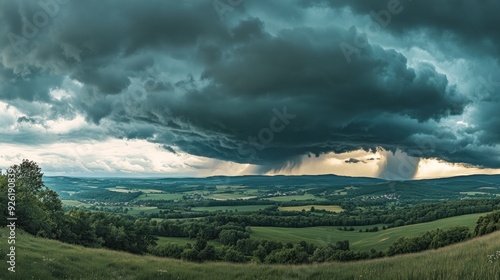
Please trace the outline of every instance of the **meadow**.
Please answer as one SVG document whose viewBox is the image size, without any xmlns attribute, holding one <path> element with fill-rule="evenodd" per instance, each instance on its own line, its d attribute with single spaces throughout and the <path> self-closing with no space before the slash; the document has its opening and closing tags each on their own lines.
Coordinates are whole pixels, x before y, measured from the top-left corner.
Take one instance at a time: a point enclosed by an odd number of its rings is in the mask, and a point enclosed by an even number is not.
<svg viewBox="0 0 500 280">
<path fill-rule="evenodd" d="M 372 248 L 379 250 L 385 250 L 401 236 L 417 236 L 437 228 L 444 229 L 462 225 L 473 229 L 479 216 L 482 216 L 488 213 L 479 213 L 475 214 L 465 215 L 442 219 L 430 222 L 391 228 L 382 231 L 383 224 L 366 226 L 353 226 L 354 231 L 347 231 L 339 230 L 338 227 L 319 227 L 297 228 L 269 227 L 251 227 L 252 232 L 251 237 L 257 239 L 266 239 L 284 242 L 296 242 L 301 240 L 319 245 L 324 245 L 328 242 L 333 242 L 344 240 L 349 240 L 351 249 L 358 250 L 369 250 Z M 359 229 L 363 230 L 367 228 L 371 228 L 376 225 L 380 230 L 376 232 L 359 232 Z"/>
</svg>

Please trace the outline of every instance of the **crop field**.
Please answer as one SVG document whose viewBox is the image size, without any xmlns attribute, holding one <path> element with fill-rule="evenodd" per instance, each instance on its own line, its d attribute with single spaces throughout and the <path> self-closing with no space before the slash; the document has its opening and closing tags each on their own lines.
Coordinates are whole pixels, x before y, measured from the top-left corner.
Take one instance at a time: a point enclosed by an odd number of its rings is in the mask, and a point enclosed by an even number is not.
<svg viewBox="0 0 500 280">
<path fill-rule="evenodd" d="M 197 211 L 239 211 L 243 212 L 248 211 L 255 211 L 262 210 L 270 206 L 268 205 L 243 205 L 239 206 L 222 206 L 202 207 L 195 207 L 190 210 Z"/>
<path fill-rule="evenodd" d="M 149 213 L 155 213 L 159 211 L 161 209 L 157 209 L 159 208 L 153 206 L 151 207 L 143 206 L 145 207 L 136 206 L 132 206 L 134 207 L 126 207 L 129 209 L 128 213 L 131 214 L 139 214 L 140 212 Z"/>
<path fill-rule="evenodd" d="M 221 200 L 225 200 L 244 199 L 248 199 L 256 197 L 253 195 L 248 194 L 244 192 L 228 192 L 226 193 L 213 193 L 209 195 L 208 195 L 204 197 L 208 199 Z"/>
<path fill-rule="evenodd" d="M 116 187 L 112 188 L 106 188 L 107 190 L 115 192 L 126 193 L 140 192 L 153 194 L 154 193 L 159 193 L 163 192 L 161 190 L 149 189 L 132 189 L 124 187 Z"/>
<path fill-rule="evenodd" d="M 143 200 L 179 200 L 183 198 L 183 194 L 181 193 L 150 193 L 146 194 L 142 194 L 138 197 L 134 200 L 136 201 Z"/>
<path fill-rule="evenodd" d="M 310 211 L 313 206 L 316 210 L 324 210 L 332 212 L 341 212 L 345 210 L 340 207 L 341 206 L 335 205 L 306 205 L 302 206 L 292 206 L 278 207 L 278 210 L 283 211 L 300 211 L 304 210 L 306 211 Z"/>
<path fill-rule="evenodd" d="M 282 202 L 294 201 L 307 200 L 315 200 L 319 201 L 323 200 L 322 198 L 318 198 L 311 194 L 305 194 L 303 195 L 296 195 L 284 196 L 280 196 L 265 198 L 268 200 Z"/>
<path fill-rule="evenodd" d="M 90 205 L 84 202 L 73 200 L 62 200 L 63 205 L 73 206 L 78 207 L 84 207 Z"/>
</svg>

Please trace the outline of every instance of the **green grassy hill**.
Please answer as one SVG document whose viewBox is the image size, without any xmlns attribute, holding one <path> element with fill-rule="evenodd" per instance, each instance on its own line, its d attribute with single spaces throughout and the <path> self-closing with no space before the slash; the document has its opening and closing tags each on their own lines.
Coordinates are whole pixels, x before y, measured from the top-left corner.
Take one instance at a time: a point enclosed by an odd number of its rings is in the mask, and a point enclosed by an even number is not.
<svg viewBox="0 0 500 280">
<path fill-rule="evenodd" d="M 293 228 L 271 227 L 251 227 L 252 231 L 251 238 L 273 240 L 278 241 L 295 243 L 302 240 L 319 245 L 324 245 L 328 242 L 334 242 L 342 240 L 349 240 L 351 249 L 368 251 L 372 248 L 379 250 L 385 250 L 400 237 L 405 236 L 409 237 L 424 234 L 425 232 L 434 230 L 437 228 L 444 229 L 448 229 L 455 226 L 467 226 L 473 230 L 479 217 L 488 213 L 477 213 L 475 214 L 464 215 L 441 219 L 435 221 L 404 226 L 392 228 L 385 230 L 380 230 L 377 232 L 357 232 L 360 229 L 370 228 L 374 226 L 354 226 L 355 231 L 340 231 L 336 226 L 330 227 L 326 226 L 322 227 Z M 376 225 L 381 229 L 383 225 Z"/>
<path fill-rule="evenodd" d="M 16 273 L 7 273 L 6 262 L 6 229 L 0 229 L 1 250 L 0 279 L 165 279 L 299 279 L 479 279 L 500 279 L 500 259 L 490 263 L 487 256 L 500 250 L 500 232 L 495 233 L 460 244 L 421 253 L 361 262 L 295 266 L 216 263 L 208 263 L 198 264 L 149 256 L 141 256 L 101 249 L 93 249 L 70 245 L 17 232 L 17 262 Z"/>
</svg>

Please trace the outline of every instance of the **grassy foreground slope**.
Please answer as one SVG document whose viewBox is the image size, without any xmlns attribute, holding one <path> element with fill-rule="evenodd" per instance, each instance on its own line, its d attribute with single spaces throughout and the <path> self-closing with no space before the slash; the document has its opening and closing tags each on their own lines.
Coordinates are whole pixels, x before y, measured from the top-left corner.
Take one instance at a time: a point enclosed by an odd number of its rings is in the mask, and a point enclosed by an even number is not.
<svg viewBox="0 0 500 280">
<path fill-rule="evenodd" d="M 500 259 L 490 264 L 486 256 L 500 250 L 500 231 L 495 233 L 463 243 L 427 252 L 375 260 L 349 263 L 332 263 L 317 265 L 294 266 L 216 263 L 208 263 L 198 264 L 149 256 L 140 256 L 101 249 L 93 249 L 70 245 L 17 232 L 17 260 L 16 273 L 8 273 L 5 260 L 7 229 L 0 229 L 1 250 L 0 279 L 165 279 L 311 279 L 479 279 L 500 279 Z"/>
</svg>

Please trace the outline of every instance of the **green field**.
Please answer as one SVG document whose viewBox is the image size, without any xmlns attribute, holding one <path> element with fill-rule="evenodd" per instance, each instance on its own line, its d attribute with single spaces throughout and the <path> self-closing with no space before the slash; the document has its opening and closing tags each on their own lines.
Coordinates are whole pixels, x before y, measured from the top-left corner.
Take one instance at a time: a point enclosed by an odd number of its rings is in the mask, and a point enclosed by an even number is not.
<svg viewBox="0 0 500 280">
<path fill-rule="evenodd" d="M 163 191 L 152 189 L 133 189 L 122 187 L 116 187 L 112 188 L 106 188 L 107 190 L 115 192 L 126 193 L 141 192 L 146 193 L 157 194 L 155 193 L 160 193 Z"/>
<path fill-rule="evenodd" d="M 129 209 L 128 214 L 138 214 L 143 211 L 143 212 L 147 214 L 148 213 L 156 213 L 160 211 L 161 210 L 156 207 L 141 207 L 136 206 L 132 207 L 126 207 Z"/>
<path fill-rule="evenodd" d="M 114 187 L 116 188 L 106 188 L 106 190 L 114 192 L 124 193 L 128 193 L 139 192 L 139 190 L 128 189 L 126 188 Z"/>
<path fill-rule="evenodd" d="M 182 195 L 199 195 L 206 199 L 221 200 L 226 200 L 247 199 L 254 198 L 259 194 L 258 190 L 252 189 L 243 189 L 246 187 L 232 186 L 217 186 L 217 191 L 209 191 L 205 190 L 203 191 L 198 190 L 192 191 L 185 191 L 180 194 Z"/>
<path fill-rule="evenodd" d="M 345 195 L 349 194 L 345 191 L 338 191 L 334 192 L 334 195 Z"/>
<path fill-rule="evenodd" d="M 344 231 L 338 230 L 338 227 L 320 227 L 298 228 L 264 227 L 251 227 L 252 231 L 252 238 L 259 239 L 265 239 L 286 242 L 296 243 L 302 240 L 320 245 L 324 245 L 328 242 L 334 242 L 342 240 L 349 240 L 352 249 L 357 250 L 369 250 L 372 248 L 379 250 L 385 250 L 398 238 L 402 236 L 415 236 L 437 228 L 445 229 L 455 226 L 463 225 L 468 226 L 472 229 L 474 227 L 479 216 L 485 215 L 487 213 L 479 213 L 442 219 L 430 222 L 393 228 L 376 232 L 358 232 L 358 229 L 371 228 L 373 226 L 362 226 L 354 227 L 356 231 Z M 380 230 L 382 225 L 377 225 Z"/>
<path fill-rule="evenodd" d="M 268 279 L 323 279 L 327 280 L 334 279 L 447 279 L 494 280 L 500 279 L 500 260 L 489 264 L 487 256 L 500 250 L 500 232 L 498 232 L 462 243 L 435 250 L 420 253 L 380 259 L 347 263 L 334 263 L 292 266 L 286 265 L 272 265 L 216 263 L 194 263 L 148 256 L 142 256 L 102 249 L 85 248 L 32 236 L 18 231 L 16 243 L 16 272 L 11 274 L 7 270 L 7 262 L 1 261 L 0 268 L 2 279 L 121 279 L 126 280 L 181 279 L 227 280 Z M 0 240 L 7 240 L 7 229 L 1 228 L 0 233 Z M 0 246 L 0 253 L 5 261 L 7 246 Z"/>
<path fill-rule="evenodd" d="M 184 194 L 180 193 L 149 193 L 145 194 L 142 194 L 138 197 L 134 199 L 134 201 L 145 200 L 180 200 L 182 199 Z"/>
<path fill-rule="evenodd" d="M 332 212 L 341 212 L 345 210 L 340 207 L 341 206 L 335 205 L 306 205 L 302 206 L 292 206 L 278 207 L 278 210 L 283 211 L 303 211 L 301 210 L 310 211 L 311 207 L 313 207 L 317 210 L 324 210 Z"/>
<path fill-rule="evenodd" d="M 158 236 L 157 244 L 158 245 L 162 245 L 170 243 L 172 243 L 180 245 L 184 245 L 187 243 L 194 243 L 195 241 L 195 240 L 187 238 L 181 237 L 166 237 Z"/>
<path fill-rule="evenodd" d="M 244 212 L 257 211 L 263 209 L 270 206 L 271 205 L 243 205 L 241 206 L 222 206 L 202 207 L 194 207 L 190 209 L 193 211 L 224 211 L 222 212 L 229 211 L 236 211 Z"/>
<path fill-rule="evenodd" d="M 284 196 L 272 197 L 266 198 L 266 199 L 274 201 L 285 202 L 296 200 L 296 201 L 305 200 L 315 200 L 320 201 L 325 199 L 321 198 L 318 198 L 311 194 L 306 194 L 302 195 Z"/>
<path fill-rule="evenodd" d="M 77 207 L 85 206 L 89 206 L 89 204 L 87 204 L 87 203 L 74 200 L 61 200 L 61 201 L 63 204 L 64 205 L 72 206 Z"/>
<path fill-rule="evenodd" d="M 128 214 L 140 214 L 140 212 L 144 212 L 146 214 L 152 213 L 156 213 L 160 211 L 161 210 L 156 207 L 150 206 L 152 207 L 146 206 L 142 206 L 144 207 L 138 206 L 101 206 L 104 208 L 112 211 L 119 208 L 125 208 L 129 209 L 127 213 Z"/>
<path fill-rule="evenodd" d="M 244 192 L 229 192 L 227 193 L 213 193 L 209 195 L 208 195 L 204 197 L 208 199 L 221 200 L 225 200 L 244 199 L 248 199 L 256 197 L 257 196 Z"/>
<path fill-rule="evenodd" d="M 160 245 L 164 245 L 169 243 L 173 243 L 179 245 L 186 245 L 186 243 L 193 244 L 195 244 L 196 240 L 194 239 L 190 239 L 186 237 L 167 237 L 157 236 L 158 240 L 156 241 L 158 246 Z M 211 244 L 215 246 L 222 246 L 222 245 L 219 241 L 215 240 L 209 240 L 207 244 Z"/>
</svg>

